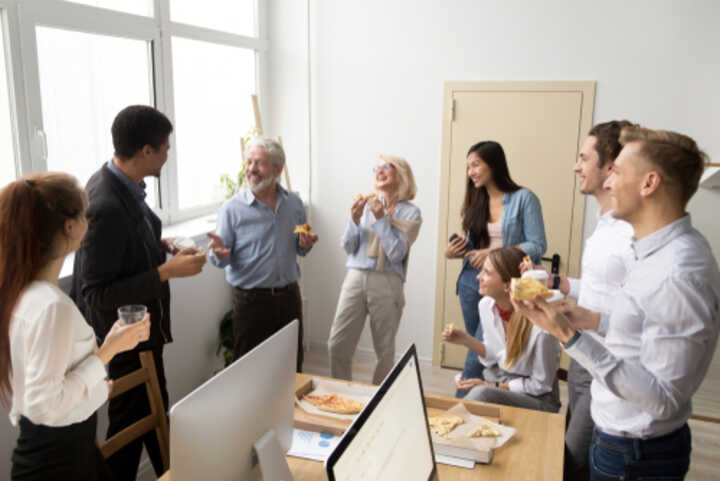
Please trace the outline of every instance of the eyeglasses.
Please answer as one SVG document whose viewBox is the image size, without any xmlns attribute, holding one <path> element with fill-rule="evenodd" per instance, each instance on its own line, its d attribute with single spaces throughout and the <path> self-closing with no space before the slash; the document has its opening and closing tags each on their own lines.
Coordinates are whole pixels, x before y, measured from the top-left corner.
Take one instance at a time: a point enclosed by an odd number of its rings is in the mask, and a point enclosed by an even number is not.
<svg viewBox="0 0 720 481">
<path fill-rule="evenodd" d="M 386 172 L 392 168 L 394 166 L 390 163 L 384 163 L 384 164 L 377 166 L 376 165 L 373 169 L 373 173 L 377 173 L 382 170 L 382 171 Z"/>
</svg>

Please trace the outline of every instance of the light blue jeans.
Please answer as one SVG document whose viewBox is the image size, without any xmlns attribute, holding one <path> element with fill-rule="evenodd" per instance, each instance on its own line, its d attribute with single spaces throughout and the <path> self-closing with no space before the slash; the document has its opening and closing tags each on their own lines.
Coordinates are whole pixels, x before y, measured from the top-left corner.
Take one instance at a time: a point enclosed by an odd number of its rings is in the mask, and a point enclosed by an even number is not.
<svg viewBox="0 0 720 481">
<path fill-rule="evenodd" d="M 468 265 L 461 272 L 457 284 L 457 292 L 465 325 L 466 331 L 473 334 L 478 340 L 483 340 L 483 336 L 482 325 L 479 318 L 478 303 L 482 297 L 478 292 L 478 282 L 476 278 L 479 271 Z M 482 372 L 483 368 L 474 352 L 468 350 L 465 364 L 462 374 L 463 378 L 483 378 Z M 464 398 L 468 391 L 457 389 L 455 396 L 458 398 Z"/>
</svg>

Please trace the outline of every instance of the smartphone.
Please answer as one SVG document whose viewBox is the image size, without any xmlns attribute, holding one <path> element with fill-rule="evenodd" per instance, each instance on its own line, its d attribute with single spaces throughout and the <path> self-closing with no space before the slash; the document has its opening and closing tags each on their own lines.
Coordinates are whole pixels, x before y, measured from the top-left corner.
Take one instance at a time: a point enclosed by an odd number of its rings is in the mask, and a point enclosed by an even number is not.
<svg viewBox="0 0 720 481">
<path fill-rule="evenodd" d="M 450 237 L 449 239 L 449 243 L 450 243 L 455 239 L 459 237 L 457 233 L 453 233 Z"/>
</svg>

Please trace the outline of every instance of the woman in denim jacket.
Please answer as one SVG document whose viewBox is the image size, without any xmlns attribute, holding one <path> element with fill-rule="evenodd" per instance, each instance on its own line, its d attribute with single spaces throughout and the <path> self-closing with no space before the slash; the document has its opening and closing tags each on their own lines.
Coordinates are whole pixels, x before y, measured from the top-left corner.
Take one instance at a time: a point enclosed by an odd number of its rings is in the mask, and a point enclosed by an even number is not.
<svg viewBox="0 0 720 481">
<path fill-rule="evenodd" d="M 465 197 L 461 211 L 462 225 L 465 237 L 457 236 L 448 245 L 445 252 L 447 258 L 462 258 L 463 262 L 456 289 L 460 302 L 466 330 L 478 339 L 483 340 L 482 326 L 479 321 L 478 304 L 482 296 L 478 292 L 477 277 L 490 250 L 504 246 L 516 246 L 531 258 L 535 264 L 539 264 L 547 246 L 541 206 L 537 196 L 531 191 L 516 184 L 511 178 L 502 146 L 495 141 L 483 141 L 471 146 L 466 157 L 468 176 Z M 462 375 L 464 379 L 482 377 L 482 369 L 475 355 L 469 351 Z M 455 397 L 464 397 L 466 391 L 458 390 Z"/>
</svg>

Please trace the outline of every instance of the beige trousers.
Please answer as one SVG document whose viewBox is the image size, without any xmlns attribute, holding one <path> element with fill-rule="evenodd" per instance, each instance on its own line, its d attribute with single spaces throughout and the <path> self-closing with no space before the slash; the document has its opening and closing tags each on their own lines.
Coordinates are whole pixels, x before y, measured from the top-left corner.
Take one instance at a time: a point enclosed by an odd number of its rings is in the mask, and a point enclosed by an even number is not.
<svg viewBox="0 0 720 481">
<path fill-rule="evenodd" d="M 369 316 L 373 343 L 378 361 L 373 376 L 373 384 L 379 384 L 394 365 L 395 349 L 395 339 L 404 305 L 403 281 L 396 273 L 365 270 L 349 269 L 343 282 L 328 342 L 330 362 L 330 373 L 333 378 L 351 380 L 351 362 L 367 318 Z"/>
</svg>

